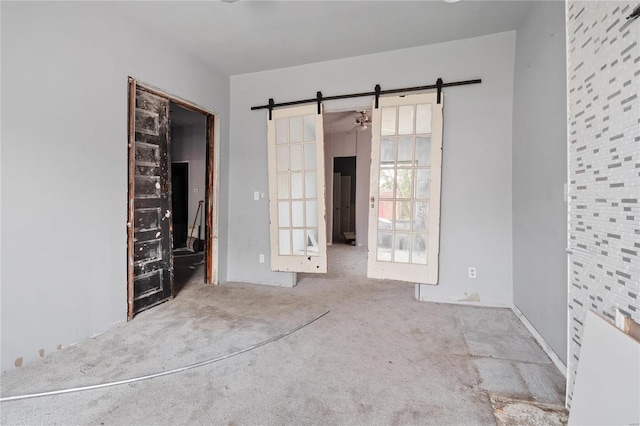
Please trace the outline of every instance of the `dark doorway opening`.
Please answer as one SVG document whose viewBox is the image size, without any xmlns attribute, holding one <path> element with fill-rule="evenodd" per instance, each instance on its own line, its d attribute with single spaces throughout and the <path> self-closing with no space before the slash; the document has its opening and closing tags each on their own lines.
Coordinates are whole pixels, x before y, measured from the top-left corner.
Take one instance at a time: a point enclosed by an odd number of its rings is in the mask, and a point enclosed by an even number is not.
<svg viewBox="0 0 640 426">
<path fill-rule="evenodd" d="M 356 156 L 348 157 L 334 157 L 333 202 L 333 242 L 355 243 L 356 193 Z"/>
<path fill-rule="evenodd" d="M 204 212 L 199 203 L 204 203 L 204 195 L 206 191 L 206 118 L 204 114 L 184 108 L 174 102 L 170 102 L 171 132 L 171 187 L 173 238 L 174 297 L 178 294 L 187 282 L 201 275 L 204 261 Z M 196 240 L 189 246 L 187 241 L 190 236 Z"/>
<path fill-rule="evenodd" d="M 188 204 L 189 172 L 189 163 L 185 162 L 177 162 L 171 164 L 172 198 L 173 236 L 173 250 L 186 247 L 188 223 Z"/>
</svg>

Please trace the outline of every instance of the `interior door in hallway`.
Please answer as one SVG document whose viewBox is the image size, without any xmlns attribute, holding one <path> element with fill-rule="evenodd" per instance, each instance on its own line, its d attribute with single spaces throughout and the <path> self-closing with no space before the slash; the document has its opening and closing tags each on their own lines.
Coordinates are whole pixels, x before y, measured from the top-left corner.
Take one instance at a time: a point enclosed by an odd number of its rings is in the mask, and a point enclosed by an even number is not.
<svg viewBox="0 0 640 426">
<path fill-rule="evenodd" d="M 341 230 L 341 218 L 340 214 L 341 210 L 341 173 L 333 173 L 333 192 L 332 215 L 332 241 L 336 242 L 340 240 Z"/>
<path fill-rule="evenodd" d="M 344 237 L 344 232 L 352 232 L 351 223 L 351 176 L 341 176 L 340 184 L 341 188 L 340 193 L 340 224 L 341 236 Z"/>
<path fill-rule="evenodd" d="M 369 249 L 367 275 L 372 278 L 391 279 L 420 283 L 437 284 L 438 272 L 442 140 L 442 103 L 437 103 L 435 94 L 414 95 L 379 98 L 379 108 L 373 110 L 369 228 Z"/>
<path fill-rule="evenodd" d="M 172 220 L 173 238 L 172 247 L 174 250 L 178 248 L 186 247 L 189 221 L 188 214 L 189 190 L 189 162 L 172 162 L 171 166 L 172 202 Z"/>
<path fill-rule="evenodd" d="M 130 143 L 130 156 L 129 163 L 130 185 L 129 189 L 133 194 L 130 209 L 129 227 L 133 223 L 133 238 L 129 245 L 130 285 L 128 299 L 128 314 L 129 318 L 143 310 L 162 302 L 171 297 L 173 276 L 171 250 L 172 244 L 171 219 L 171 210 L 169 144 L 169 100 L 136 87 L 134 81 L 130 87 Z"/>
<path fill-rule="evenodd" d="M 325 182 L 324 165 L 323 116 L 317 112 L 317 104 L 273 110 L 272 119 L 267 121 L 268 143 L 269 200 L 270 211 L 271 269 L 275 271 L 322 273 L 327 272 Z"/>
</svg>

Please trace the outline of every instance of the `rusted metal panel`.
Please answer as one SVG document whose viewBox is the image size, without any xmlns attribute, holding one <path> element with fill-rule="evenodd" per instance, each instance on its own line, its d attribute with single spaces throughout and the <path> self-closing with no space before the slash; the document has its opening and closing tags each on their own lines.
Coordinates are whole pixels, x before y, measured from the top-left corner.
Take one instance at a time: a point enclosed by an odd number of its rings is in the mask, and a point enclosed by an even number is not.
<svg viewBox="0 0 640 426">
<path fill-rule="evenodd" d="M 134 233 L 142 232 L 147 231 L 155 231 L 160 232 L 161 218 L 161 212 L 159 207 L 153 207 L 155 208 L 139 209 L 137 210 L 134 225 Z"/>
<path fill-rule="evenodd" d="M 139 264 L 158 261 L 162 261 L 162 245 L 161 240 L 159 237 L 158 239 L 145 241 L 138 241 L 134 243 L 134 263 Z"/>
<path fill-rule="evenodd" d="M 135 160 L 137 165 L 155 167 L 160 167 L 160 147 L 154 144 L 138 141 L 135 145 Z"/>
<path fill-rule="evenodd" d="M 135 168 L 135 176 L 158 176 L 160 172 L 158 167 L 153 167 L 141 165 L 136 165 Z"/>
<path fill-rule="evenodd" d="M 163 95 L 153 94 L 146 89 L 138 86 L 136 96 L 136 112 L 141 111 L 145 112 L 145 114 L 160 114 L 165 105 L 168 104 L 168 100 Z M 162 119 L 167 120 L 168 116 L 164 114 L 163 115 Z M 136 124 L 136 132 L 141 131 L 137 127 L 137 121 Z M 140 133 L 147 133 L 143 131 Z M 160 133 L 156 133 L 157 136 Z"/>
<path fill-rule="evenodd" d="M 154 136 L 158 136 L 160 131 L 160 122 L 159 124 L 160 117 L 158 113 L 143 110 L 139 109 L 136 109 L 136 120 L 135 124 L 136 132 L 148 134 Z"/>
<path fill-rule="evenodd" d="M 134 300 L 133 305 L 133 309 L 136 315 L 137 314 L 155 306 L 168 300 L 169 299 L 163 295 L 165 294 L 161 291 L 150 293 L 141 298 Z"/>
<path fill-rule="evenodd" d="M 137 276 L 134 281 L 134 285 L 135 295 L 134 300 L 139 300 L 152 295 L 158 292 L 162 292 L 163 286 L 163 275 L 162 270 L 156 270 L 151 272 Z"/>
<path fill-rule="evenodd" d="M 169 100 L 147 92 L 138 86 L 135 90 L 135 109 L 132 130 L 134 135 L 133 146 L 129 154 L 133 156 L 130 166 L 133 176 L 130 180 L 130 200 L 133 204 L 133 217 L 131 221 L 134 233 L 133 238 L 129 241 L 130 259 L 133 271 L 130 286 L 130 316 L 172 297 L 173 270 L 171 248 L 171 210 L 169 141 Z"/>
<path fill-rule="evenodd" d="M 161 188 L 162 188 L 160 176 L 135 176 L 135 199 L 156 198 L 161 198 Z"/>
</svg>

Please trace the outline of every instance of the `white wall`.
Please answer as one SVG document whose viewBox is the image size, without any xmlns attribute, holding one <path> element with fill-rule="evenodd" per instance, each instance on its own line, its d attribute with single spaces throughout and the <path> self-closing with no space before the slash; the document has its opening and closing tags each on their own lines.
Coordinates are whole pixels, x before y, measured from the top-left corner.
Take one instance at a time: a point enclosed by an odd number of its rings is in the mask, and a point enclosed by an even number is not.
<svg viewBox="0 0 640 426">
<path fill-rule="evenodd" d="M 222 114 L 222 158 L 227 158 L 229 80 L 157 35 L 144 33 L 124 17 L 110 15 L 99 3 L 26 2 L 2 3 L 1 29 L 2 33 L 2 203 L 1 370 L 12 368 L 19 357 L 26 362 L 39 357 L 38 351 L 44 348 L 45 354 L 103 331 L 126 318 L 127 123 L 127 76 L 132 76 Z M 222 205 L 226 205 L 227 167 L 222 161 Z M 222 210 L 221 247 L 226 247 L 226 210 Z"/>
<path fill-rule="evenodd" d="M 188 190 L 188 212 L 187 216 L 188 226 L 192 226 L 196 214 L 198 209 L 198 203 L 205 200 L 206 180 L 206 118 L 202 116 L 202 125 L 178 126 L 172 126 L 171 143 L 171 157 L 172 162 L 178 162 L 185 161 L 189 163 Z M 201 225 L 199 238 L 204 239 L 204 205 L 203 203 L 196 226 Z M 193 192 L 195 188 L 199 191 L 197 193 Z"/>
<path fill-rule="evenodd" d="M 440 286 L 422 286 L 421 294 L 424 299 L 445 300 L 479 299 L 482 304 L 512 305 L 511 159 L 512 115 L 515 32 L 508 32 L 477 38 L 320 63 L 231 77 L 230 211 L 228 257 L 228 280 L 289 286 L 293 274 L 270 272 L 269 261 L 258 264 L 258 253 L 269 255 L 269 223 L 268 200 L 252 201 L 252 193 L 256 190 L 267 193 L 266 130 L 267 111 L 250 111 L 251 106 L 265 104 L 271 96 L 278 102 L 314 97 L 319 89 L 326 96 L 372 90 L 377 82 L 385 89 L 431 84 L 440 76 L 446 81 L 482 78 L 483 84 L 446 89 L 445 109 L 440 272 Z M 478 279 L 467 279 L 467 266 L 477 266 Z"/>
<path fill-rule="evenodd" d="M 513 165 L 513 196 L 514 304 L 544 338 L 563 362 L 567 362 L 567 266 L 566 258 L 567 206 L 563 194 L 567 176 L 566 70 L 564 7 L 563 2 L 534 2 L 517 32 L 514 92 Z"/>
</svg>

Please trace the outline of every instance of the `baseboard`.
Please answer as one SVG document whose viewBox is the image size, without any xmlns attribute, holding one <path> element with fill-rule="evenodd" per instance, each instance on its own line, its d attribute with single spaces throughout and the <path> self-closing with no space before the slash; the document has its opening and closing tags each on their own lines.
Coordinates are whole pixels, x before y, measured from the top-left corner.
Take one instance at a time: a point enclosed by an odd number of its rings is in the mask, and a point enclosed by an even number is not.
<svg viewBox="0 0 640 426">
<path fill-rule="evenodd" d="M 220 283 L 219 285 L 225 285 L 225 286 L 237 284 L 242 285 L 253 285 L 274 287 L 289 288 L 294 288 L 297 284 L 297 277 L 292 277 L 292 281 L 289 283 L 278 283 L 258 281 L 252 282 L 248 281 L 234 280 L 228 280 Z M 291 274 L 295 276 L 295 273 Z"/>
<path fill-rule="evenodd" d="M 514 313 L 519 319 L 540 345 L 545 352 L 550 358 L 554 364 L 565 378 L 567 378 L 567 367 L 552 349 L 546 341 L 518 308 L 514 304 L 511 308 Z"/>
<path fill-rule="evenodd" d="M 451 304 L 458 305 L 471 306 L 493 308 L 502 308 L 511 309 L 511 305 L 507 304 L 494 303 L 477 301 L 472 301 L 451 299 L 435 298 L 423 296 L 420 291 L 420 284 L 415 284 L 415 296 L 416 300 L 426 302 Z"/>
</svg>

